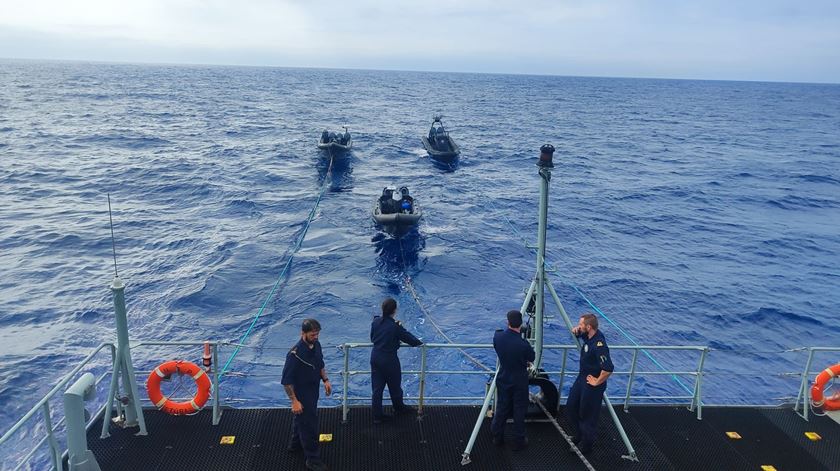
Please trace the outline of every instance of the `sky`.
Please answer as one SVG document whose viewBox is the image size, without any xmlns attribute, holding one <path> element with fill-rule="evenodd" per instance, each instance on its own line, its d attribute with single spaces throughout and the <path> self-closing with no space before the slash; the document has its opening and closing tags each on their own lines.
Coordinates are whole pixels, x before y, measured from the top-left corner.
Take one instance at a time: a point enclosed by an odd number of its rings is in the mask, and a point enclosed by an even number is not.
<svg viewBox="0 0 840 471">
<path fill-rule="evenodd" d="M 389 1 L 353 0 L 0 0 L 0 58 L 131 62 L 379 69 L 530 74 L 815 82 L 840 83 L 840 0 L 475 0 Z"/>
</svg>

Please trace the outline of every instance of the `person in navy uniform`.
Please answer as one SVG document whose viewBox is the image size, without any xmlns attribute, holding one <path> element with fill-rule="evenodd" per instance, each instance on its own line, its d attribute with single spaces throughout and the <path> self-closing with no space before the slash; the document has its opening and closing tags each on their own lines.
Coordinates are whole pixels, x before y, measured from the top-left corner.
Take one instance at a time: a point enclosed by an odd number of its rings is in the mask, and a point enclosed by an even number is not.
<svg viewBox="0 0 840 471">
<path fill-rule="evenodd" d="M 372 376 L 372 413 L 374 423 L 378 424 L 391 417 L 383 413 L 382 399 L 384 390 L 387 385 L 395 413 L 414 413 L 414 409 L 404 404 L 401 383 L 401 365 L 397 353 L 401 341 L 413 347 L 421 346 L 422 342 L 404 328 L 399 322 L 394 320 L 397 310 L 397 302 L 392 298 L 387 298 L 381 303 L 382 316 L 375 316 L 371 325 L 370 339 L 373 344 L 370 360 Z"/>
<path fill-rule="evenodd" d="M 581 339 L 582 344 L 580 354 L 580 371 L 570 391 L 566 406 L 567 414 L 578 434 L 572 439 L 582 453 L 587 454 L 591 451 L 597 435 L 598 420 L 601 409 L 601 404 L 606 387 L 607 379 L 614 370 L 607 344 L 603 334 L 598 329 L 598 319 L 593 313 L 587 313 L 582 315 L 577 326 L 572 329 L 572 334 Z"/>
<path fill-rule="evenodd" d="M 332 389 L 326 373 L 321 346 L 318 340 L 321 327 L 316 319 L 305 319 L 302 324 L 300 341 L 287 353 L 281 381 L 290 400 L 294 416 L 292 434 L 288 448 L 291 453 L 303 449 L 307 469 L 321 471 L 328 469 L 320 458 L 317 407 L 319 396 L 319 382 L 323 381 L 326 395 L 331 395 Z"/>
<path fill-rule="evenodd" d="M 522 314 L 516 310 L 512 310 L 507 313 L 507 329 L 503 330 L 499 329 L 495 332 L 493 343 L 499 362 L 499 369 L 496 379 L 497 397 L 497 407 L 491 425 L 491 430 L 494 445 L 501 446 L 504 442 L 504 430 L 507 419 L 513 416 L 513 450 L 521 450 L 527 446 L 527 439 L 525 433 L 525 417 L 529 401 L 528 394 L 528 365 L 535 360 L 535 353 L 532 345 L 521 336 Z"/>
</svg>

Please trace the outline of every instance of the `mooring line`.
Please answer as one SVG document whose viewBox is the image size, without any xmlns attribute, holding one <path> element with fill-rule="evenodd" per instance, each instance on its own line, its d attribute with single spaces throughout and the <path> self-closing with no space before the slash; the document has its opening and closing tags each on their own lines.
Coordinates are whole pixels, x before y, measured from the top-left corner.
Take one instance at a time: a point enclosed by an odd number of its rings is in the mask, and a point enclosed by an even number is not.
<svg viewBox="0 0 840 471">
<path fill-rule="evenodd" d="M 443 330 L 437 323 L 432 315 L 424 306 L 415 288 L 411 277 L 408 272 L 408 266 L 405 257 L 401 238 L 398 239 L 400 249 L 400 253 L 402 261 L 403 271 L 405 285 L 410 294 L 421 311 L 437 331 L 448 343 L 453 344 L 455 343 Z M 461 347 L 456 348 L 462 353 L 473 363 L 480 368 L 493 374 L 494 370 L 485 365 L 472 355 L 467 352 Z"/>
<path fill-rule="evenodd" d="M 322 186 L 314 204 L 310 211 L 302 231 L 294 244 L 287 260 L 277 279 L 271 289 L 246 331 L 240 339 L 231 355 L 220 372 L 220 378 L 224 376 L 230 365 L 242 348 L 255 326 L 286 274 L 296 253 L 301 247 L 310 226 L 313 220 L 317 210 L 329 184 L 331 172 L 333 167 L 334 159 L 331 149 L 328 148 L 330 159 L 329 165 Z"/>
</svg>

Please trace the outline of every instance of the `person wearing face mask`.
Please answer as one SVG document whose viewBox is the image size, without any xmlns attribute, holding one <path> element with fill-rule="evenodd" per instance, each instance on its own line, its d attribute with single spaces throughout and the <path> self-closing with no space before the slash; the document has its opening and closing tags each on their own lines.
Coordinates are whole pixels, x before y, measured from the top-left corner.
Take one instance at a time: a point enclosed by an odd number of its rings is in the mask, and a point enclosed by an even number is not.
<svg viewBox="0 0 840 471">
<path fill-rule="evenodd" d="M 597 435 L 597 424 L 607 380 L 614 368 L 604 334 L 598 330 L 598 319 L 593 313 L 585 313 L 580 317 L 579 324 L 571 330 L 572 334 L 579 338 L 581 342 L 580 361 L 580 371 L 570 391 L 566 405 L 566 409 L 569 420 L 577 431 L 577 435 L 572 439 L 575 444 L 584 455 L 590 453 Z"/>
<path fill-rule="evenodd" d="M 288 448 L 291 453 L 303 450 L 306 459 L 305 464 L 308 470 L 323 471 L 328 469 L 320 457 L 319 446 L 317 405 L 319 397 L 319 382 L 323 381 L 326 395 L 331 395 L 332 389 L 325 368 L 321 345 L 318 340 L 321 329 L 320 323 L 314 319 L 305 319 L 302 324 L 300 339 L 287 355 L 283 370 L 281 382 L 291 402 L 294 415 L 292 433 Z"/>
</svg>

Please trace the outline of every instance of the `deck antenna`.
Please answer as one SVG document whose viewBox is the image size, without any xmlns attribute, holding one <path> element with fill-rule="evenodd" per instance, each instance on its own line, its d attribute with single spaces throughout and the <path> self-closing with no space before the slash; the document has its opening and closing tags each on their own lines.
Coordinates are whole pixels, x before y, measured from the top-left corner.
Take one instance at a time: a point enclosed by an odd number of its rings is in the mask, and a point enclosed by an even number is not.
<svg viewBox="0 0 840 471">
<path fill-rule="evenodd" d="M 107 193 L 108 206 L 110 227 L 111 232 L 112 244 L 113 258 L 114 262 L 115 278 L 119 278 L 118 275 L 116 255 L 115 246 L 115 241 L 113 225 L 112 213 L 111 206 L 110 195 L 111 194 Z"/>
<path fill-rule="evenodd" d="M 123 428 L 132 427 L 139 427 L 138 435 L 144 436 L 148 434 L 138 391 L 135 372 L 131 358 L 125 296 L 125 283 L 118 277 L 112 214 L 110 199 L 108 192 L 108 204 L 114 262 L 115 276 L 110 285 L 114 303 L 117 343 L 114 351 L 114 360 L 110 386 L 102 422 L 102 431 L 100 438 L 106 438 L 110 436 L 109 428 L 112 423 Z M 118 391 L 122 391 L 123 396 L 117 397 Z M 118 386 L 122 381 L 122 389 Z M 111 413 L 116 411 L 116 417 Z"/>
</svg>

